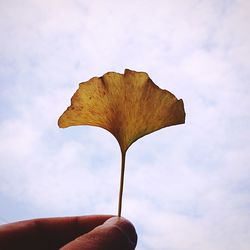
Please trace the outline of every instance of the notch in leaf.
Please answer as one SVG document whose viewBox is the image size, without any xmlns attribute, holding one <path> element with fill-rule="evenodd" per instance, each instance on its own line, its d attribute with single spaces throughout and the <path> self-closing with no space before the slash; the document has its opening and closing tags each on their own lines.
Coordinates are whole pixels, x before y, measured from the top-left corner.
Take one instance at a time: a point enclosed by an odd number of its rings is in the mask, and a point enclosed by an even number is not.
<svg viewBox="0 0 250 250">
<path fill-rule="evenodd" d="M 183 101 L 178 99 L 169 91 L 160 89 L 149 77 L 147 73 L 143 72 L 138 72 L 126 69 L 124 74 L 109 72 L 100 77 L 94 77 L 86 82 L 80 83 L 78 89 L 73 96 L 71 100 L 71 104 L 58 120 L 58 124 L 60 128 L 65 128 L 70 126 L 85 125 L 97 126 L 108 130 L 118 141 L 121 151 L 121 168 L 120 187 L 118 207 L 118 216 L 121 216 L 122 200 L 124 176 L 126 153 L 128 149 L 135 141 L 144 136 L 165 127 L 185 123 L 185 114 Z"/>
</svg>

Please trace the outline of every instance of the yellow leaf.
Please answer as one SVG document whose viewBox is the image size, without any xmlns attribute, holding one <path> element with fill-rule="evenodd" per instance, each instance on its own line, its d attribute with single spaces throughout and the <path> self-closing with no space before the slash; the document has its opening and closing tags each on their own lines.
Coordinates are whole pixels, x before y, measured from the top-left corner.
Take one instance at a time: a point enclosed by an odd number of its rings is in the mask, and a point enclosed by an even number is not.
<svg viewBox="0 0 250 250">
<path fill-rule="evenodd" d="M 71 105 L 60 117 L 58 123 L 59 127 L 64 128 L 71 126 L 82 125 L 89 125 L 101 127 L 107 130 L 113 134 L 119 143 L 122 156 L 119 199 L 118 206 L 118 216 L 121 216 L 122 199 L 125 165 L 125 160 L 126 152 L 130 145 L 138 139 L 148 134 L 165 127 L 173 125 L 181 124 L 185 122 L 185 114 L 183 101 L 178 99 L 168 91 L 160 89 L 149 77 L 147 73 L 125 70 L 124 74 L 109 72 L 100 77 L 95 77 L 86 82 L 80 83 L 79 88 L 72 97 L 71 101 Z"/>
<path fill-rule="evenodd" d="M 101 127 L 107 130 L 114 135 L 118 142 L 123 153 L 126 152 L 131 144 L 143 136 L 160 129 L 168 126 L 180 124 L 185 122 L 185 115 L 183 101 L 178 99 L 168 91 L 160 89 L 149 77 L 147 73 L 125 70 L 124 74 L 109 72 L 100 77 L 95 77 L 86 82 L 80 83 L 79 88 L 73 96 L 71 100 L 71 106 L 63 113 L 58 122 L 60 128 L 65 128 L 70 126 L 83 125 L 89 125 Z"/>
</svg>

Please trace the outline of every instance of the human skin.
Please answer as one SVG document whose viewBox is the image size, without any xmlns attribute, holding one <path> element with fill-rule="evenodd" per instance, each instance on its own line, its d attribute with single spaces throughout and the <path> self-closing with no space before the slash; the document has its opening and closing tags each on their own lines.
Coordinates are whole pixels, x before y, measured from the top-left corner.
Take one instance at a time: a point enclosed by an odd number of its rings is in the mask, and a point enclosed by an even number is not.
<svg viewBox="0 0 250 250">
<path fill-rule="evenodd" d="M 15 250 L 19 249 L 32 250 L 57 250 L 55 249 L 67 250 L 134 250 L 137 242 L 137 235 L 134 226 L 127 219 L 120 217 L 116 217 L 109 215 L 93 215 L 89 216 L 66 217 L 58 218 L 52 218 L 36 219 L 11 223 L 0 226 L 0 250 Z"/>
</svg>

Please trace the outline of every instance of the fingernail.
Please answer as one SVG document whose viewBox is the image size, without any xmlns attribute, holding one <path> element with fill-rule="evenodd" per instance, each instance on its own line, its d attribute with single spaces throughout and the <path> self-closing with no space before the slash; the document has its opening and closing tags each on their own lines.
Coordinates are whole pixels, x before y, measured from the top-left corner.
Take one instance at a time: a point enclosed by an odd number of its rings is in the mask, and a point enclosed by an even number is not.
<svg viewBox="0 0 250 250">
<path fill-rule="evenodd" d="M 127 238 L 129 243 L 130 244 L 132 249 L 134 249 L 137 243 L 137 236 L 136 231 L 134 227 L 131 222 L 130 222 L 126 219 L 122 217 L 111 217 L 111 218 L 105 221 L 103 225 L 108 226 L 114 226 L 118 228 Z"/>
</svg>

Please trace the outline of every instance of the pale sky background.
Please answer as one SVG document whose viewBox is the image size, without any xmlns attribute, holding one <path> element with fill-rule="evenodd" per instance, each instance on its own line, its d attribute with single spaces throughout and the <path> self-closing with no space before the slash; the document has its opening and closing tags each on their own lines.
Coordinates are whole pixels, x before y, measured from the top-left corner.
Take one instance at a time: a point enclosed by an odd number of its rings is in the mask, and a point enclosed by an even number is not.
<svg viewBox="0 0 250 250">
<path fill-rule="evenodd" d="M 39 217 L 96 214 L 116 214 L 117 210 L 120 163 L 119 147 L 115 139 L 104 129 L 85 127 L 74 127 L 63 129 L 57 128 L 57 119 L 70 103 L 70 99 L 80 83 L 94 76 L 100 76 L 109 71 L 123 72 L 125 68 L 140 71 L 146 71 L 157 85 L 170 91 L 184 100 L 187 115 L 186 124 L 160 130 L 137 141 L 128 151 L 125 181 L 123 215 L 134 223 L 139 237 L 137 250 L 250 250 L 250 117 L 249 113 L 250 103 L 250 29 L 250 0 L 191 0 L 183 1 L 157 0 L 151 1 L 85 0 L 44 0 L 0 1 L 0 66 L 0 223 Z"/>
</svg>

